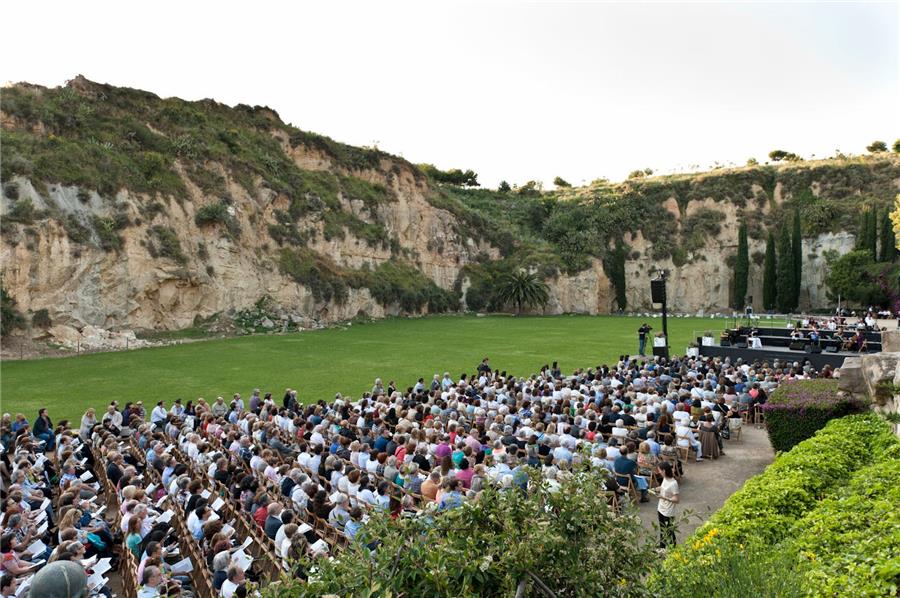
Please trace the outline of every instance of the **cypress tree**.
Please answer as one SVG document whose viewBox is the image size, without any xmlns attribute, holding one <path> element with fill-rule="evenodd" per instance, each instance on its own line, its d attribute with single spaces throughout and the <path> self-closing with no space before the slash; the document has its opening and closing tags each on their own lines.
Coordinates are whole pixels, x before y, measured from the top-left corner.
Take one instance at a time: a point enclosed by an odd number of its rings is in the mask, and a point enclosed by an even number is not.
<svg viewBox="0 0 900 598">
<path fill-rule="evenodd" d="M 880 261 L 887 262 L 892 262 L 896 255 L 896 239 L 890 217 L 890 212 L 885 212 L 882 222 L 881 233 L 881 246 Z"/>
<path fill-rule="evenodd" d="M 747 292 L 749 269 L 749 254 L 747 232 L 747 227 L 745 223 L 741 223 L 739 229 L 737 254 L 734 269 L 734 286 L 733 307 L 737 309 L 744 309 Z"/>
<path fill-rule="evenodd" d="M 604 259 L 604 270 L 612 283 L 615 293 L 616 301 L 618 308 L 623 310 L 627 307 L 627 302 L 625 265 L 626 251 L 623 243 L 621 239 L 617 239 L 613 250 L 608 252 L 607 256 Z"/>
<path fill-rule="evenodd" d="M 783 313 L 790 313 L 794 307 L 794 273 L 793 252 L 791 238 L 787 223 L 784 222 L 780 231 L 777 243 L 777 265 L 776 270 L 777 302 L 777 309 Z"/>
<path fill-rule="evenodd" d="M 775 239 L 774 234 L 770 231 L 767 239 L 764 264 L 763 277 L 763 306 L 766 311 L 775 310 L 777 295 L 776 288 L 777 283 L 776 276 L 776 266 Z"/>
<path fill-rule="evenodd" d="M 869 213 L 867 209 L 860 212 L 860 218 L 858 226 L 856 245 L 856 250 L 863 250 L 867 249 L 868 245 L 867 237 L 869 229 L 868 223 L 869 217 Z"/>
<path fill-rule="evenodd" d="M 800 212 L 798 208 L 795 208 L 792 234 L 791 244 L 792 242 L 793 284 L 793 307 L 798 307 L 800 298 L 802 269 L 802 237 L 800 217 Z"/>
<path fill-rule="evenodd" d="M 873 259 L 877 259 L 878 254 L 877 251 L 878 225 L 877 218 L 878 220 L 877 209 L 873 209 L 869 215 L 867 223 L 868 225 L 868 230 L 866 236 L 867 246 L 866 248 L 870 253 Z"/>
</svg>

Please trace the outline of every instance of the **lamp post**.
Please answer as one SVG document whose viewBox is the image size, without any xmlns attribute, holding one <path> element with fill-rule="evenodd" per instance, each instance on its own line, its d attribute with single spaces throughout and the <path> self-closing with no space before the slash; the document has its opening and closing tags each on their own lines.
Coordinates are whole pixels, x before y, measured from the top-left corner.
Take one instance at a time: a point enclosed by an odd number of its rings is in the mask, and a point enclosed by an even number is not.
<svg viewBox="0 0 900 598">
<path fill-rule="evenodd" d="M 653 349 L 654 355 L 661 356 L 667 359 L 669 358 L 668 331 L 667 330 L 667 304 L 666 285 L 668 272 L 663 269 L 659 269 L 656 273 L 658 278 L 651 280 L 651 296 L 653 303 L 660 303 L 662 314 L 662 325 L 664 341 L 664 346 L 659 348 L 655 347 Z"/>
</svg>

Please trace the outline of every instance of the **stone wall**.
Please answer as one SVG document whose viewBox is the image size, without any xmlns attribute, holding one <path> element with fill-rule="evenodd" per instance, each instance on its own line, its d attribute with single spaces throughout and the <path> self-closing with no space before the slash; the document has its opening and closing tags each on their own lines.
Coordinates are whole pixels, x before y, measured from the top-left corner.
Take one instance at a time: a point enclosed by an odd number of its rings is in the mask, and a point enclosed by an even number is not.
<svg viewBox="0 0 900 598">
<path fill-rule="evenodd" d="M 896 350 L 847 358 L 839 371 L 840 381 L 839 389 L 855 396 L 871 398 L 871 408 L 881 414 L 900 413 L 900 352 Z M 900 331 L 893 330 L 883 333 L 883 343 L 885 347 L 896 348 L 900 343 Z M 894 423 L 894 432 L 900 437 L 900 424 Z"/>
</svg>

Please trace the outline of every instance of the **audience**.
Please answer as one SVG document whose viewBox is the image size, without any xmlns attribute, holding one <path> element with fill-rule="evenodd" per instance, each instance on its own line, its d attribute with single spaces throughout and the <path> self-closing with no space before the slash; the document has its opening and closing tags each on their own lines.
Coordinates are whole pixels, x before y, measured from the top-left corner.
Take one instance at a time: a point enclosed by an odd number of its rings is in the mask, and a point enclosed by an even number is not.
<svg viewBox="0 0 900 598">
<path fill-rule="evenodd" d="M 256 388 L 246 403 L 237 393 L 229 400 L 175 402 L 169 410 L 158 400 L 148 422 L 142 403 L 110 404 L 99 422 L 90 408 L 75 429 L 61 421 L 55 430 L 46 408 L 38 411 L 33 428 L 23 414 L 3 414 L 1 470 L 11 482 L 3 489 L 1 595 L 13 595 L 46 561 L 67 560 L 84 565 L 92 594 L 110 595 L 104 573 L 121 565 L 141 596 L 189 595 L 199 582 L 227 597 L 246 595 L 248 585 L 287 571 L 305 580 L 307 560 L 331 555 L 361 538 L 375 551 L 378 539 L 366 537 L 366 522 L 375 511 L 399 517 L 434 516 L 476 500 L 487 487 L 526 492 L 532 483 L 545 483 L 552 491 L 587 467 L 610 473 L 605 490 L 615 506 L 629 498 L 646 502 L 649 489 L 661 485 L 670 502 L 660 503 L 660 521 L 667 526 L 676 496 L 672 482 L 686 473 L 684 461 L 722 455 L 730 419 L 753 411 L 781 381 L 818 376 L 807 363 L 746 363 L 706 358 L 634 358 L 623 354 L 617 362 L 563 376 L 557 364 L 525 379 L 490 369 L 485 358 L 474 375 L 435 375 L 428 385 L 423 377 L 405 390 L 379 379 L 358 400 L 338 394 L 332 402 L 298 403 L 296 390 L 287 389 L 280 404 Z M 664 545 L 674 541 L 666 527 Z"/>
</svg>

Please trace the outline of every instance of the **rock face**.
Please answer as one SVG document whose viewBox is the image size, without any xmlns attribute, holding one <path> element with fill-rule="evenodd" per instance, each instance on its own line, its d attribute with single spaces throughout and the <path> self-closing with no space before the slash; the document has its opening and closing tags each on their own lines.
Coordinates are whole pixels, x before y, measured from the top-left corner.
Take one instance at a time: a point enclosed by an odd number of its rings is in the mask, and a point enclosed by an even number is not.
<svg viewBox="0 0 900 598">
<path fill-rule="evenodd" d="M 210 201 L 195 187 L 193 200 L 180 203 L 168 199 L 162 211 L 143 219 L 140 208 L 147 199 L 121 190 L 115 200 L 137 224 L 121 230 L 122 248 L 116 253 L 92 245 L 73 243 L 60 221 L 52 218 L 32 225 L 0 246 L 4 284 L 24 312 L 47 308 L 54 323 L 107 328 L 178 329 L 191 326 L 197 318 L 249 307 L 265 295 L 292 311 L 325 323 L 349 319 L 361 314 L 375 318 L 399 314 L 400 308 L 380 305 L 366 289 L 351 289 L 345 302 L 317 302 L 309 290 L 284 276 L 277 268 L 277 248 L 265 230 L 266 215 L 284 202 L 277 197 L 261 204 L 236 185 L 231 187 L 236 216 L 244 232 L 236 242 L 214 227 L 198 227 L 193 220 L 198 207 Z M 486 242 L 476 242 L 459 234 L 461 226 L 453 214 L 427 203 L 423 185 L 410 176 L 400 176 L 392 181 L 397 200 L 379 207 L 379 218 L 405 251 L 414 256 L 415 267 L 444 289 L 454 288 L 462 268 L 480 254 L 497 259 L 499 251 Z M 719 311 L 729 304 L 731 268 L 725 261 L 735 250 L 737 216 L 725 203 L 726 219 L 719 236 L 711 237 L 690 263 L 676 267 L 671 259 L 651 259 L 652 242 L 639 234 L 625 236 L 633 251 L 626 264 L 629 309 L 651 309 L 649 282 L 658 268 L 670 269 L 669 306 L 675 312 Z M 599 260 L 593 259 L 588 269 L 573 275 L 560 275 L 550 280 L 551 298 L 543 313 L 608 313 L 615 308 L 613 288 Z M 824 291 L 824 256 L 827 251 L 847 252 L 855 241 L 850 233 L 830 233 L 804 240 L 803 308 L 821 309 L 830 306 Z M 52 209 L 83 221 L 111 214 L 111 205 L 93 194 L 88 202 L 78 200 L 78 188 L 49 185 L 46 199 L 37 193 L 29 180 L 17 179 L 20 198 L 29 198 L 37 209 Z M 373 247 L 349 235 L 327 241 L 321 234 L 309 242 L 310 248 L 349 268 L 374 267 L 392 257 L 389 249 Z M 185 263 L 151 257 L 146 246 L 150 226 L 171 227 L 180 240 Z M 761 309 L 761 266 L 751 262 L 749 293 L 757 309 Z M 327 157 L 314 158 L 294 150 L 295 159 L 306 166 L 328 167 Z M 764 252 L 764 242 L 751 239 L 750 252 Z M 13 202 L 2 197 L 2 215 L 8 214 Z M 360 205 L 347 205 L 364 218 Z"/>
<path fill-rule="evenodd" d="M 497 196 L 474 198 L 476 208 L 446 192 L 408 161 L 371 149 L 355 148 L 285 125 L 270 108 L 225 107 L 208 100 L 194 103 L 93 83 L 79 77 L 60 90 L 22 84 L 6 89 L 0 121 L 4 131 L 4 172 L 19 173 L 3 183 L 0 205 L 3 239 L 0 248 L 3 285 L 27 316 L 45 308 L 61 339 L 85 334 L 85 328 L 177 330 L 215 316 L 248 310 L 266 297 L 285 315 L 259 322 L 264 330 L 323 324 L 355 318 L 424 313 L 433 299 L 439 310 L 456 303 L 434 287 L 465 292 L 494 282 L 467 278 L 476 267 L 506 258 L 508 267 L 534 248 L 520 241 L 535 240 L 535 253 L 550 260 L 527 262 L 546 277 L 563 261 L 570 239 L 534 233 L 554 218 L 539 205 L 510 207 L 528 209 L 528 227 L 496 222 Z M 618 184 L 598 210 L 622 205 L 629 211 L 608 230 L 591 220 L 565 221 L 559 230 L 571 234 L 577 257 L 609 253 L 603 245 L 621 229 L 648 231 L 623 234 L 629 253 L 625 266 L 628 310 L 650 310 L 650 280 L 661 267 L 670 271 L 669 306 L 673 312 L 717 312 L 731 304 L 731 258 L 736 252 L 738 221 L 752 221 L 760 229 L 800 202 L 800 193 L 818 196 L 825 176 L 832 190 L 821 207 L 825 222 L 853 197 L 892 198 L 900 187 L 900 158 L 885 157 L 876 164 L 848 163 L 812 165 L 794 177 L 801 183 L 785 188 L 774 170 L 744 169 L 659 178 L 637 196 L 622 195 L 632 183 Z M 567 263 L 581 272 L 550 276 L 550 299 L 543 313 L 608 313 L 616 308 L 614 288 L 600 259 Z M 850 232 L 835 232 L 804 239 L 801 309 L 829 308 L 824 289 L 826 253 L 845 253 L 855 242 Z M 750 237 L 750 294 L 760 311 L 763 240 Z M 578 190 L 541 196 L 540 201 L 582 206 Z M 383 284 L 391 267 L 396 278 L 416 278 L 417 288 Z M 583 244 L 578 233 L 603 232 Z M 53 184 L 54 179 L 83 186 Z M 374 269 L 384 277 L 373 281 Z"/>
<path fill-rule="evenodd" d="M 840 379 L 840 390 L 862 397 L 869 397 L 872 401 L 872 409 L 877 412 L 885 414 L 900 413 L 900 352 L 881 352 L 883 353 L 865 355 L 846 359 L 839 371 Z M 900 437 L 900 425 L 894 423 L 894 432 Z"/>
</svg>

